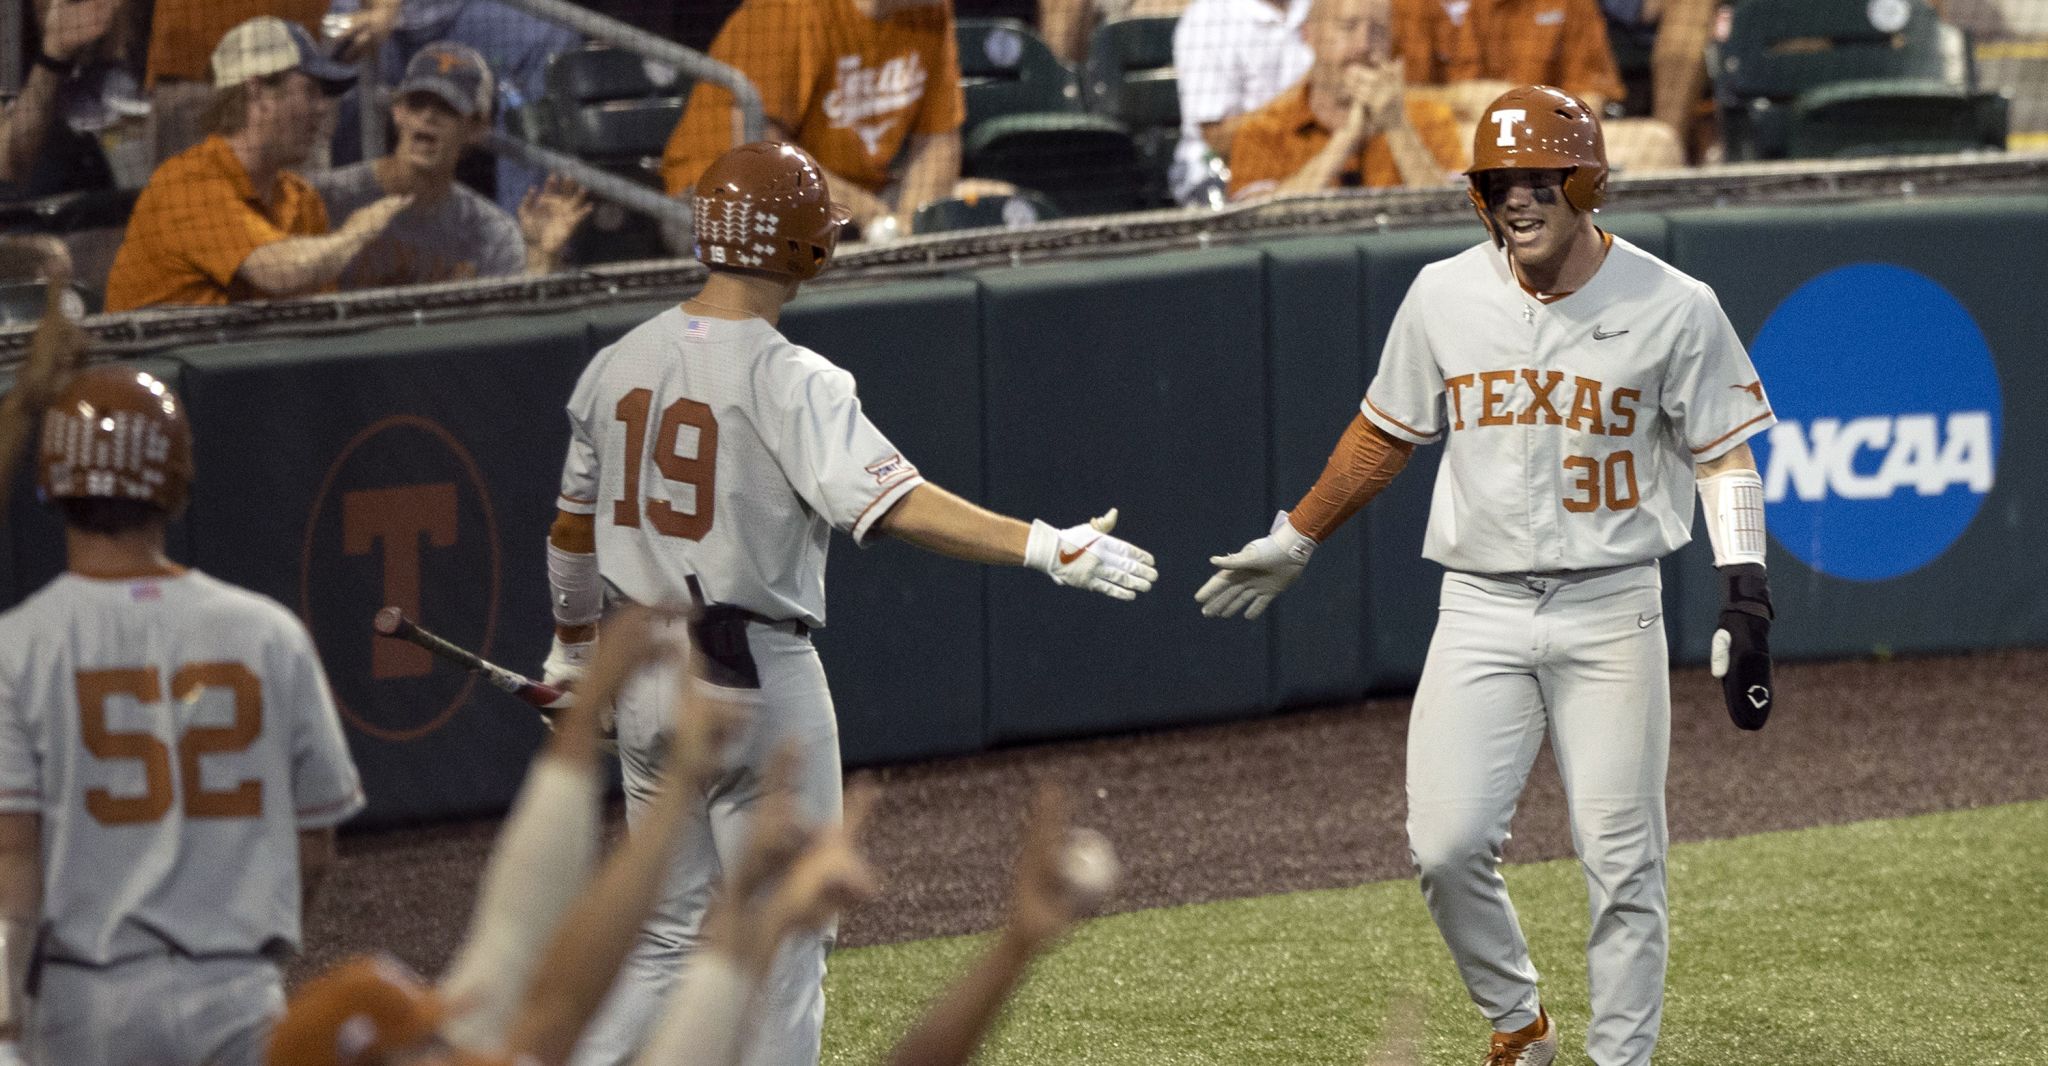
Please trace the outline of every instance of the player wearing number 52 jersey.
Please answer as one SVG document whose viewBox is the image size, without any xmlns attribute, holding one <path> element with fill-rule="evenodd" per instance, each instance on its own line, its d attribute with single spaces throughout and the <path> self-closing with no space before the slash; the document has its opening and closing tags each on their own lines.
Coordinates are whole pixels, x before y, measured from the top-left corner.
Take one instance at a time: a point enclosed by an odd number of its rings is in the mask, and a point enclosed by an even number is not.
<svg viewBox="0 0 2048 1066">
<path fill-rule="evenodd" d="M 883 534 L 972 562 L 1033 566 L 1062 584 L 1131 600 L 1157 578 L 1150 555 L 1109 534 L 1116 513 L 1063 530 L 990 513 L 931 484 L 865 416 L 851 375 L 776 331 L 780 310 L 829 261 L 845 214 L 831 201 L 825 173 L 795 145 L 756 143 L 728 151 L 707 169 L 694 190 L 696 252 L 711 270 L 700 294 L 636 328 L 592 360 L 569 401 L 571 437 L 548 555 L 557 635 L 544 676 L 572 681 L 586 656 L 606 583 L 634 602 L 702 608 L 686 633 L 727 686 L 751 692 L 750 735 L 694 813 L 702 828 L 679 856 L 661 902 L 574 1059 L 583 1066 L 629 1062 L 696 939 L 700 917 L 722 868 L 736 857 L 769 754 L 787 743 L 799 751 L 798 802 L 814 822 L 840 814 L 840 764 L 833 702 L 808 633 L 825 623 L 825 553 L 834 528 L 863 544 Z M 759 1037 L 747 1055 L 752 1065 L 799 1066 L 818 1061 L 828 931 L 786 947 L 761 993 Z M 656 790 L 656 766 L 675 695 L 670 673 L 651 670 L 621 692 L 615 712 L 630 824 Z"/>
<path fill-rule="evenodd" d="M 1774 423 L 1761 382 L 1710 289 L 1594 225 L 1608 170 L 1598 121 L 1581 101 L 1548 86 L 1512 89 L 1487 109 L 1475 135 L 1471 196 L 1492 240 L 1423 269 L 1396 313 L 1375 379 L 1319 481 L 1265 536 L 1214 562 L 1221 569 L 1198 593 L 1206 614 L 1255 616 L 1302 571 L 1315 547 L 1393 478 L 1416 445 L 1445 442 L 1422 554 L 1446 567 L 1437 625 L 1414 700 L 1407 752 L 1408 831 L 1426 902 L 1474 1001 L 1494 1027 L 1488 1066 L 1546 1066 L 1559 1050 L 1555 1028 L 1541 1004 L 1527 946 L 1498 869 L 1515 805 L 1546 732 L 1552 741 L 1591 901 L 1589 1057 L 1600 1066 L 1648 1064 L 1658 1035 L 1667 946 L 1664 791 L 1669 742 L 1668 661 L 1657 560 L 1689 541 L 1694 491 L 1700 496 L 1725 596 L 1711 658 L 1736 724 L 1760 729 L 1771 705 L 1761 483 L 1745 439 Z"/>
<path fill-rule="evenodd" d="M 262 1062 L 266 1031 L 283 1003 L 278 963 L 299 946 L 301 899 L 332 852 L 332 830 L 364 802 L 321 668 L 303 626 L 279 604 L 171 563 L 164 554 L 165 523 L 182 508 L 191 471 L 189 433 L 179 403 L 159 380 L 134 368 L 102 367 L 80 373 L 45 415 L 39 459 L 40 491 L 65 515 L 68 570 L 0 619 L 0 948 L 7 974 L 6 1025 L 21 1028 L 30 1061 L 68 1066 L 253 1066 Z M 24 1025 L 18 995 L 25 985 L 34 989 Z"/>
</svg>

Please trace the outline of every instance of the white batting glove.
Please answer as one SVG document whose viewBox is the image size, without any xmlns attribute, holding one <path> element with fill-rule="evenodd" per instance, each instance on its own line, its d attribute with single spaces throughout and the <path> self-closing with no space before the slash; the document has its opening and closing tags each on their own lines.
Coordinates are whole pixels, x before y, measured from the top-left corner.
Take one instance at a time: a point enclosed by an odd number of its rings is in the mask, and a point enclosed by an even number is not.
<svg viewBox="0 0 2048 1066">
<path fill-rule="evenodd" d="M 1109 534 L 1116 524 L 1118 513 L 1114 507 L 1102 516 L 1060 531 L 1039 519 L 1033 522 L 1026 548 L 1025 565 L 1048 574 L 1057 584 L 1090 590 L 1121 600 L 1134 600 L 1138 593 L 1148 591 L 1158 576 L 1151 554 Z"/>
<path fill-rule="evenodd" d="M 573 687 L 581 682 L 595 649 L 596 641 L 566 643 L 558 636 L 552 639 L 549 653 L 543 664 L 542 683 L 565 691 L 562 698 L 546 706 L 549 710 L 569 707 L 574 701 Z"/>
<path fill-rule="evenodd" d="M 1235 554 L 1210 557 L 1210 562 L 1220 569 L 1195 594 L 1205 617 L 1232 617 L 1242 610 L 1246 619 L 1258 619 L 1273 599 L 1296 580 L 1308 562 L 1318 543 L 1295 529 L 1286 511 L 1278 512 L 1268 535 L 1251 541 Z"/>
<path fill-rule="evenodd" d="M 0 1066 L 28 1066 L 28 1060 L 22 1052 L 19 1043 L 14 1040 L 0 1041 Z"/>
</svg>

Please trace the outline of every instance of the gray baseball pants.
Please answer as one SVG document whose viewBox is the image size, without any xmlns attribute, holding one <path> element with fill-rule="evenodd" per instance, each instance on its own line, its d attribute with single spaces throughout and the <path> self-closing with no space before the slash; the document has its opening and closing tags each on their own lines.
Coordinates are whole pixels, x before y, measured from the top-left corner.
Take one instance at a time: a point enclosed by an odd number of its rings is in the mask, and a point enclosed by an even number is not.
<svg viewBox="0 0 2048 1066">
<path fill-rule="evenodd" d="M 1549 735 L 1569 805 L 1572 838 L 1587 884 L 1591 922 L 1587 959 L 1592 1017 L 1585 1044 L 1597 1066 L 1639 1066 L 1650 1061 L 1660 1021 L 1667 950 L 1665 783 L 1669 748 L 1669 677 L 1658 567 L 1652 563 L 1551 575 L 1489 576 L 1450 572 L 1443 581 L 1439 618 L 1412 710 L 1406 762 L 1409 843 L 1427 905 L 1475 1004 L 1498 1031 L 1513 1031 L 1537 1019 L 1537 973 L 1499 869 L 1516 805 L 1544 737 Z"/>
</svg>

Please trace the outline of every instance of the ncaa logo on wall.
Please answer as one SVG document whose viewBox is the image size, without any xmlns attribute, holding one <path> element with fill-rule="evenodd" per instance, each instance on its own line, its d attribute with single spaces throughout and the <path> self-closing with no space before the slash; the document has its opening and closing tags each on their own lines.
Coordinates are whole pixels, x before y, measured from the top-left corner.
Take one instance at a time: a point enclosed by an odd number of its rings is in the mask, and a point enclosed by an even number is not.
<svg viewBox="0 0 2048 1066">
<path fill-rule="evenodd" d="M 1933 563 L 1962 536 L 1995 485 L 2002 426 L 2002 398 L 1990 349 L 1970 313 L 1936 281 L 1913 271 L 1886 264 L 1857 264 L 1828 271 L 1798 288 L 1774 310 L 1755 340 L 1752 355 L 1780 422 L 1751 441 L 1763 474 L 1768 530 L 1785 548 L 1814 569 L 1844 579 L 1881 582 Z"/>
</svg>

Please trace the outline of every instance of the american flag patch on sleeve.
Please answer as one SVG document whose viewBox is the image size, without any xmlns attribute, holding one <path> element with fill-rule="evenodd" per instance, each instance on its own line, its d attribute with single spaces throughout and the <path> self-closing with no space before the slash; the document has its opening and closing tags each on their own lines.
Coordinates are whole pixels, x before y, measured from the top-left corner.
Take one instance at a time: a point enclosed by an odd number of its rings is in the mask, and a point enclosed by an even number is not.
<svg viewBox="0 0 2048 1066">
<path fill-rule="evenodd" d="M 704 340 L 708 335 L 708 324 L 706 320 L 692 318 L 687 321 L 685 334 L 688 339 L 697 340 Z"/>
</svg>

